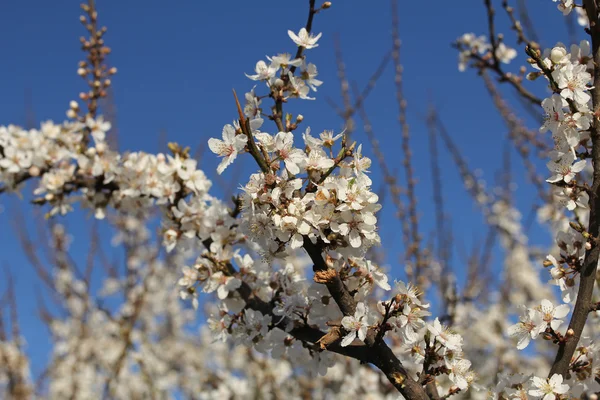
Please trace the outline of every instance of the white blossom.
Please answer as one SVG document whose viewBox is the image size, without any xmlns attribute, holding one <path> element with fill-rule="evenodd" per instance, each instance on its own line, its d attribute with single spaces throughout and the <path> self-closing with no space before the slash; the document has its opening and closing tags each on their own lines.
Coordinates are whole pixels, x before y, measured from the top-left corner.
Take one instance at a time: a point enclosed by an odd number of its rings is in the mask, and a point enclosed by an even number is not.
<svg viewBox="0 0 600 400">
<path fill-rule="evenodd" d="M 243 134 L 237 135 L 233 126 L 229 125 L 225 125 L 222 132 L 223 140 L 213 138 L 209 139 L 208 144 L 211 151 L 216 154 L 223 157 L 223 158 L 216 171 L 220 174 L 234 161 L 238 153 L 244 149 L 247 141 L 247 136 Z"/>
<path fill-rule="evenodd" d="M 365 304 L 359 301 L 356 306 L 356 310 L 354 316 L 345 316 L 341 322 L 343 327 L 347 333 L 342 340 L 341 346 L 345 347 L 349 345 L 357 338 L 362 341 L 365 340 L 368 329 L 368 325 L 366 319 L 367 310 Z"/>
<path fill-rule="evenodd" d="M 509 327 L 508 332 L 509 336 L 513 337 L 517 337 L 518 340 L 517 349 L 521 350 L 528 346 L 531 340 L 537 338 L 540 333 L 545 329 L 546 324 L 541 313 L 539 311 L 532 309 L 526 309 L 524 313 L 520 318 L 520 321 L 516 324 Z"/>
<path fill-rule="evenodd" d="M 542 398 L 542 400 L 554 400 L 556 397 L 556 395 L 561 395 L 566 394 L 569 389 L 569 385 L 563 383 L 563 379 L 562 375 L 558 374 L 554 374 L 552 377 L 545 379 L 537 377 L 532 377 L 533 388 L 528 391 L 528 394 L 537 398 Z"/>
<path fill-rule="evenodd" d="M 304 27 L 299 30 L 298 36 L 292 31 L 288 29 L 288 35 L 299 47 L 303 47 L 307 49 L 311 49 L 319 46 L 316 43 L 322 34 L 320 33 L 315 36 L 311 33 L 309 33 Z"/>
</svg>

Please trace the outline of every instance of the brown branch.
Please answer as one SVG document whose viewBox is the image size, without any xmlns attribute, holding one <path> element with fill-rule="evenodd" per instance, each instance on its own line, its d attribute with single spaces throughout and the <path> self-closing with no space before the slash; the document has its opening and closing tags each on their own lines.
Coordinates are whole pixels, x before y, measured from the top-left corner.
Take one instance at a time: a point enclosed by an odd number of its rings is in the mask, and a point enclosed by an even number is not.
<svg viewBox="0 0 600 400">
<path fill-rule="evenodd" d="M 427 121 L 429 136 L 429 142 L 431 173 L 431 178 L 435 210 L 436 228 L 437 231 L 433 236 L 437 238 L 437 256 L 441 266 L 439 282 L 437 282 L 441 298 L 444 299 L 444 305 L 447 314 L 450 307 L 451 299 L 448 298 L 447 294 L 451 284 L 450 251 L 450 233 L 446 230 L 445 223 L 446 216 L 444 210 L 444 202 L 442 192 L 443 187 L 441 173 L 439 165 L 439 159 L 437 139 L 436 111 L 432 104 Z"/>
<path fill-rule="evenodd" d="M 54 301 L 58 304 L 60 300 L 56 293 L 53 279 L 49 271 L 45 267 L 38 253 L 40 250 L 40 245 L 33 240 L 31 238 L 26 229 L 26 223 L 25 218 L 21 211 L 18 207 L 14 207 L 12 211 L 13 219 L 13 226 L 26 257 L 38 276 L 47 287 L 52 291 Z M 40 240 L 41 243 L 47 243 L 47 240 Z"/>
<path fill-rule="evenodd" d="M 363 129 L 371 145 L 372 150 L 383 174 L 384 179 L 384 183 L 388 186 L 391 198 L 393 203 L 396 208 L 396 217 L 400 220 L 401 224 L 403 243 L 405 248 L 409 248 L 410 244 L 410 229 L 406 211 L 406 206 L 403 202 L 402 196 L 403 190 L 400 186 L 396 174 L 388 167 L 388 163 L 381 149 L 377 136 L 374 131 L 363 104 L 357 104 L 357 110 L 363 122 Z M 358 90 L 355 87 L 355 96 Z"/>
<path fill-rule="evenodd" d="M 492 250 L 496 240 L 497 232 L 494 228 L 488 230 L 483 244 L 474 249 L 467 263 L 467 276 L 461 297 L 465 301 L 474 301 L 480 295 L 487 295 L 489 286 L 493 282 L 493 278 L 489 272 L 489 268 Z"/>
<path fill-rule="evenodd" d="M 512 29 L 516 32 L 517 36 L 517 44 L 529 43 L 531 42 L 526 36 L 524 32 L 523 27 L 520 21 L 515 18 L 514 12 L 514 8 L 509 5 L 507 0 L 503 0 L 502 5 L 512 23 Z"/>
<path fill-rule="evenodd" d="M 492 6 L 491 0 L 483 0 L 487 11 L 488 31 L 492 48 L 489 55 L 482 56 L 473 51 L 468 55 L 471 59 L 476 61 L 475 66 L 481 72 L 487 69 L 491 69 L 497 75 L 500 82 L 508 82 L 519 94 L 522 98 L 535 105 L 540 106 L 542 100 L 526 89 L 522 83 L 522 76 L 515 76 L 514 74 L 504 71 L 497 56 L 496 51 L 500 43 L 495 31 L 495 12 Z M 527 40 L 521 30 L 519 30 L 520 25 L 514 18 L 511 12 L 509 12 L 509 17 L 513 23 L 518 34 L 520 40 Z M 526 42 L 529 47 L 537 49 L 540 46 L 534 42 Z M 464 50 L 460 44 L 453 45 L 460 50 Z M 507 11 L 511 8 L 505 7 Z"/>
<path fill-rule="evenodd" d="M 519 154 L 525 166 L 530 180 L 536 188 L 540 199 L 548 203 L 552 203 L 553 201 L 550 191 L 544 183 L 544 179 L 538 174 L 537 169 L 530 158 L 531 149 L 526 145 L 530 145 L 539 152 L 547 153 L 551 148 L 548 144 L 538 138 L 538 133 L 529 130 L 525 126 L 516 116 L 507 103 L 501 96 L 488 74 L 484 72 L 482 75 L 486 88 L 492 99 L 496 108 L 509 130 L 508 135 L 515 148 Z"/>
<path fill-rule="evenodd" d="M 273 99 L 275 103 L 272 109 L 273 114 L 270 117 L 275 123 L 279 131 L 287 131 L 287 130 L 283 122 L 283 97 L 280 90 L 275 90 L 272 88 L 269 95 Z M 314 16 L 323 9 L 328 7 L 322 6 L 315 10 L 315 0 L 309 0 L 309 11 L 305 28 L 308 34 L 311 33 Z M 295 59 L 301 58 L 305 49 L 303 46 L 299 46 L 295 55 Z M 296 66 L 292 66 L 289 71 L 293 75 L 297 68 Z M 282 81 L 287 82 L 289 79 L 287 75 L 282 77 Z"/>
<path fill-rule="evenodd" d="M 492 48 L 491 52 L 493 63 L 495 66 L 499 65 L 499 61 L 497 56 L 496 51 L 498 47 L 498 42 L 495 31 L 495 11 L 492 5 L 491 0 L 483 0 L 487 11 L 488 31 L 490 42 Z"/>
<path fill-rule="evenodd" d="M 426 266 L 424 262 L 424 256 L 421 250 L 421 238 L 419 233 L 416 192 L 416 181 L 412 165 L 412 152 L 410 144 L 410 131 L 408 126 L 406 109 L 407 105 L 403 92 L 403 83 L 402 78 L 403 67 L 400 61 L 400 52 L 401 42 L 399 32 L 398 9 L 398 0 L 392 0 L 392 36 L 393 44 L 392 57 L 395 69 L 396 98 L 399 109 L 398 120 L 401 126 L 402 142 L 402 148 L 404 156 L 403 164 L 406 180 L 406 194 L 408 198 L 408 210 L 410 229 L 410 243 L 409 247 L 405 249 L 405 257 L 406 261 L 414 257 L 414 278 L 418 284 L 424 284 L 426 279 L 423 270 Z"/>
<path fill-rule="evenodd" d="M 90 89 L 88 93 L 82 94 L 81 99 L 87 101 L 88 113 L 91 117 L 95 117 L 98 109 L 98 101 L 107 95 L 106 91 L 111 83 L 108 77 L 117 72 L 114 69 L 108 70 L 104 63 L 106 55 L 110 53 L 110 49 L 104 45 L 103 37 L 107 29 L 106 27 L 98 28 L 98 14 L 95 5 L 95 0 L 88 0 L 88 4 L 82 4 L 82 8 L 87 15 L 80 18 L 82 23 L 90 35 L 89 39 L 81 38 L 82 48 L 87 54 L 87 61 L 83 61 L 79 64 L 82 71 L 81 76 L 86 79 Z"/>
<path fill-rule="evenodd" d="M 497 75 L 500 82 L 508 82 L 524 99 L 537 106 L 540 106 L 542 99 L 538 97 L 529 91 L 523 86 L 521 78 L 516 76 L 515 75 L 504 71 L 500 64 L 494 65 L 476 53 L 472 53 L 470 57 L 478 62 L 477 63 L 476 67 L 481 70 L 488 69 L 492 71 Z"/>
<path fill-rule="evenodd" d="M 600 253 L 600 246 L 596 239 L 591 249 L 586 251 L 585 257 L 580 273 L 580 283 L 576 302 L 567 332 L 571 332 L 559 346 L 557 354 L 549 373 L 549 377 L 557 373 L 564 376 L 568 373 L 570 363 L 582 333 L 590 310 L 593 305 L 592 300 L 597 266 Z M 597 238 L 600 231 L 600 121 L 595 117 L 590 132 L 592 143 L 593 178 L 590 199 L 590 210 L 588 231 L 592 238 Z M 593 110 L 597 110 L 600 105 L 600 29 L 598 23 L 598 12 L 596 0 L 584 0 L 584 5 L 589 19 L 592 43 L 592 52 L 595 64 L 593 76 L 593 83 L 592 96 Z"/>
<path fill-rule="evenodd" d="M 261 154 L 256 144 L 248 119 L 246 119 L 243 112 L 235 90 L 233 90 L 233 93 L 238 111 L 240 127 L 242 131 L 247 137 L 248 148 L 249 152 L 255 160 L 259 166 L 262 172 L 266 174 L 270 172 L 270 168 Z"/>
<path fill-rule="evenodd" d="M 9 357 L 9 352 L 3 351 L 0 347 L 0 370 L 3 370 L 7 378 L 5 384 L 6 394 L 6 398 L 17 400 L 25 400 L 30 398 L 31 394 L 31 389 L 27 383 L 20 369 L 20 363 L 25 362 L 22 354 L 18 354 L 18 358 L 13 357 Z M 4 325 L 2 309 L 4 306 L 4 299 L 8 304 L 10 316 L 12 333 L 10 339 L 21 353 L 21 343 L 16 312 L 16 299 L 11 274 L 7 271 L 7 291 L 4 297 L 0 303 L 0 341 L 5 341 L 9 344 L 5 326 Z"/>
<path fill-rule="evenodd" d="M 18 319 L 17 301 L 15 289 L 15 283 L 13 277 L 8 267 L 5 272 L 6 274 L 7 294 L 7 300 L 9 308 L 9 312 L 11 328 L 11 333 L 12 339 L 21 351 L 21 337 Z"/>
<path fill-rule="evenodd" d="M 111 134 L 107 138 L 107 143 L 110 148 L 117 149 L 119 148 L 119 139 L 118 116 L 113 87 L 112 85 L 106 89 L 106 97 L 101 100 L 99 106 L 103 111 L 103 115 L 106 121 L 111 122 Z"/>
<path fill-rule="evenodd" d="M 411 378 L 408 372 L 386 343 L 382 340 L 377 340 L 377 334 L 375 330 L 370 330 L 365 340 L 365 345 L 342 347 L 335 343 L 327 346 L 327 349 L 377 366 L 400 393 L 410 400 L 429 399 L 423 387 L 416 381 Z M 324 283 L 342 313 L 346 316 L 355 314 L 357 303 L 338 274 L 325 274 L 329 277 Z M 307 341 L 316 345 L 327 333 L 307 326 L 299 326 L 285 316 L 284 318 L 276 318 L 280 321 L 273 327 L 295 326 L 289 333 L 297 339 Z M 324 258 L 325 246 L 322 242 L 313 243 L 308 237 L 304 237 L 303 246 L 313 263 L 313 271 L 317 274 L 321 272 L 330 272 Z M 270 315 L 275 320 L 272 304 L 263 301 L 253 294 L 251 287 L 247 283 L 243 282 L 237 291 L 249 307 L 260 312 L 264 315 Z M 227 261 L 225 273 L 231 276 L 238 274 L 231 263 Z M 209 250 L 213 240 L 209 238 L 201 242 Z"/>
<path fill-rule="evenodd" d="M 355 87 L 352 87 L 354 96 L 356 99 L 350 110 L 342 110 L 331 98 L 327 97 L 325 99 L 328 103 L 335 111 L 338 116 L 345 120 L 349 117 L 353 116 L 364 103 L 386 68 L 391 59 L 391 52 L 387 52 L 372 75 L 370 77 L 363 90 L 359 92 Z"/>
<path fill-rule="evenodd" d="M 143 291 L 134 299 L 133 310 L 131 315 L 121 319 L 125 326 L 121 326 L 121 337 L 124 343 L 123 347 L 114 364 L 112 365 L 110 373 L 105 382 L 105 393 L 108 393 L 112 396 L 114 396 L 114 388 L 112 384 L 118 380 L 120 372 L 124 365 L 127 354 L 133 345 L 132 334 L 135 326 L 141 314 L 142 309 L 145 303 L 146 297 L 149 291 L 148 284 L 149 279 L 153 276 L 155 269 L 150 261 L 149 266 L 149 270 L 147 274 L 143 279 L 142 284 Z M 157 251 L 155 254 L 159 254 Z"/>
<path fill-rule="evenodd" d="M 518 0 L 517 6 L 518 8 L 519 17 L 522 22 L 523 29 L 526 34 L 534 41 L 538 43 L 540 42 L 539 37 L 534 27 L 525 3 L 525 0 Z"/>
<path fill-rule="evenodd" d="M 431 174 L 434 204 L 435 204 L 436 222 L 439 255 L 441 260 L 445 260 L 443 253 L 445 245 L 444 243 L 445 221 L 444 203 L 442 196 L 442 182 L 441 173 L 439 165 L 439 157 L 437 145 L 437 138 L 435 120 L 436 110 L 431 105 L 428 119 L 429 135 L 429 142 Z"/>
<path fill-rule="evenodd" d="M 98 226 L 97 220 L 94 220 L 90 229 L 90 246 L 87 257 L 86 262 L 86 266 L 84 274 L 84 280 L 87 286 L 91 287 L 92 274 L 94 269 L 96 257 L 98 251 L 100 239 L 99 237 Z"/>
<path fill-rule="evenodd" d="M 472 197 L 481 210 L 489 226 L 496 231 L 506 234 L 513 242 L 517 240 L 512 233 L 504 228 L 500 224 L 489 221 L 490 213 L 490 208 L 492 204 L 493 197 L 480 182 L 471 170 L 462 155 L 458 146 L 455 144 L 439 116 L 436 116 L 436 121 L 440 135 L 454 162 L 458 169 L 467 191 Z"/>
<path fill-rule="evenodd" d="M 354 130 L 354 122 L 352 118 L 353 110 L 352 102 L 350 92 L 350 85 L 346 74 L 344 61 L 343 60 L 340 38 L 337 33 L 334 37 L 335 58 L 338 72 L 337 74 L 340 85 L 340 90 L 344 106 L 343 117 L 345 125 L 346 136 L 344 136 L 343 144 L 345 144 L 347 139 L 351 135 Z"/>
</svg>

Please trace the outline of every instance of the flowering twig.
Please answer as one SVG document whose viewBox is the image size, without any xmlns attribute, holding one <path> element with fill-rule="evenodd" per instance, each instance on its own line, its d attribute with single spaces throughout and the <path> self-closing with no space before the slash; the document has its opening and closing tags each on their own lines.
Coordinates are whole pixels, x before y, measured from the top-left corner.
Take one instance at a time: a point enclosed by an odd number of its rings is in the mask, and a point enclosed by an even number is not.
<svg viewBox="0 0 600 400">
<path fill-rule="evenodd" d="M 83 122 L 88 117 L 96 118 L 99 100 L 107 96 L 107 90 L 111 84 L 110 76 L 116 73 L 116 68 L 108 69 L 104 62 L 106 55 L 110 53 L 110 48 L 104 45 L 103 37 L 107 30 L 107 27 L 98 28 L 98 14 L 95 7 L 95 0 L 88 0 L 88 4 L 82 4 L 82 8 L 88 17 L 81 15 L 80 20 L 90 35 L 88 39 L 82 37 L 80 40 L 82 45 L 82 49 L 87 53 L 87 60 L 79 63 L 78 73 L 82 78 L 86 80 L 90 89 L 88 93 L 83 92 L 79 95 L 81 100 L 86 101 L 87 107 L 87 115 L 79 116 L 79 119 Z M 68 113 L 69 117 L 76 118 L 79 112 L 79 108 L 75 102 L 73 102 Z M 90 139 L 88 134 L 84 139 L 84 143 Z"/>
<path fill-rule="evenodd" d="M 589 311 L 592 306 L 592 299 L 595 283 L 596 271 L 600 253 L 600 248 L 599 244 L 593 244 L 590 249 L 586 251 L 583 265 L 580 274 L 580 281 L 577 298 L 569 324 L 568 331 L 572 332 L 560 346 L 549 373 L 549 378 L 555 374 L 566 375 L 573 355 L 576 349 L 588 317 Z M 593 178 L 589 205 L 590 211 L 588 233 L 594 237 L 598 237 L 600 229 L 600 121 L 595 117 L 590 132 L 592 143 Z M 597 3 L 593 0 L 584 0 L 584 5 L 589 19 L 592 44 L 592 54 L 595 65 L 593 76 L 592 102 L 594 111 L 600 106 L 600 31 Z"/>
<path fill-rule="evenodd" d="M 252 130 L 250 126 L 249 119 L 245 118 L 235 90 L 233 90 L 233 93 L 238 111 L 240 127 L 243 133 L 247 136 L 248 140 L 248 144 L 249 152 L 255 160 L 261 169 L 265 173 L 269 173 L 270 169 L 265 160 L 261 154 L 256 144 Z"/>
</svg>

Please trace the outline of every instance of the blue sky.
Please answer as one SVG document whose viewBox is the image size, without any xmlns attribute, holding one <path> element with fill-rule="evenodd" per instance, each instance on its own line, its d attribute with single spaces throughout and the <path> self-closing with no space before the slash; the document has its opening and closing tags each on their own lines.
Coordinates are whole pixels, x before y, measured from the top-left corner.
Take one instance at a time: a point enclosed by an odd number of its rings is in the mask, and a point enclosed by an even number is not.
<svg viewBox="0 0 600 400">
<path fill-rule="evenodd" d="M 121 150 L 166 151 L 160 132 L 166 132 L 167 139 L 195 148 L 220 135 L 222 126 L 236 118 L 231 88 L 242 94 L 254 85 L 243 74 L 252 72 L 256 61 L 280 52 L 295 52 L 295 47 L 287 35 L 288 28 L 297 31 L 305 24 L 308 1 L 157 1 L 97 1 L 99 21 L 110 29 L 104 39 L 113 51 L 108 61 L 119 70 L 113 81 Z M 400 1 L 400 32 L 403 42 L 401 56 L 405 71 L 405 86 L 418 187 L 422 234 L 427 237 L 434 227 L 426 126 L 423 122 L 429 101 L 433 101 L 472 168 L 481 168 L 490 184 L 502 164 L 502 152 L 507 141 L 506 132 L 480 79 L 471 71 L 458 73 L 456 52 L 449 44 L 464 32 L 487 33 L 483 1 L 436 1 L 432 2 Z M 64 119 L 68 104 L 85 86 L 76 74 L 77 64 L 82 57 L 78 38 L 86 32 L 78 21 L 80 10 L 77 1 L 53 2 L 34 0 L 5 2 L 0 13 L 2 63 L 0 69 L 0 124 L 25 124 L 29 103 L 37 121 Z M 317 101 L 293 101 L 287 110 L 301 112 L 314 131 L 342 128 L 342 123 L 324 99 L 328 97 L 341 104 L 334 60 L 333 35 L 339 34 L 349 79 L 363 86 L 391 46 L 391 22 L 389 1 L 334 0 L 332 8 L 315 17 L 314 30 L 323 34 L 319 47 L 307 53 L 310 61 L 316 64 L 324 84 L 316 94 Z M 0 197 L 0 216 L 0 262 L 15 274 L 22 328 L 32 354 L 35 372 L 39 372 L 49 352 L 47 335 L 37 317 L 34 294 L 41 286 L 23 255 L 10 224 L 15 197 Z M 446 211 L 452 216 L 455 239 L 468 248 L 485 234 L 482 220 L 462 186 L 447 150 L 440 149 Z M 366 103 L 368 114 L 392 168 L 400 171 L 400 134 L 393 82 L 393 70 L 389 66 Z M 567 38 L 561 16 L 551 1 L 529 0 L 533 18 L 546 46 Z M 382 210 L 384 247 L 397 248 L 402 241 L 389 199 Z M 513 166 L 519 186 L 514 196 L 519 204 L 530 204 L 534 194 L 522 177 L 524 170 L 519 159 L 513 154 Z M 215 185 L 217 192 L 254 171 L 252 163 L 244 163 L 241 178 L 230 168 Z M 507 43 L 516 46 L 500 4 L 497 0 L 498 28 L 505 33 Z M 202 163 L 209 176 L 215 177 L 216 158 L 206 153 Z M 403 275 L 394 249 L 387 256 L 396 276 Z M 82 223 L 69 221 L 74 233 L 84 232 Z M 352 139 L 367 142 L 360 125 Z M 542 82 L 529 86 L 543 97 Z M 378 166 L 372 168 L 375 181 L 380 183 Z M 542 233 L 532 236 L 533 241 L 548 240 Z M 32 213 L 32 206 L 25 204 L 24 212 Z M 367 144 L 365 154 L 371 154 Z"/>
</svg>

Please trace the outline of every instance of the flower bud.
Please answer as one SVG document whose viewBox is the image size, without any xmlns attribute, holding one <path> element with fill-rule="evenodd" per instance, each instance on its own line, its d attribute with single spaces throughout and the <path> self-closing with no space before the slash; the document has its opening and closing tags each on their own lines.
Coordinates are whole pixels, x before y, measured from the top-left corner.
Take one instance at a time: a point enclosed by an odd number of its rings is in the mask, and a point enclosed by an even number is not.
<svg viewBox="0 0 600 400">
<path fill-rule="evenodd" d="M 265 183 L 268 185 L 272 185 L 276 183 L 276 176 L 273 174 L 271 173 L 269 173 L 265 175 Z"/>
<path fill-rule="evenodd" d="M 572 221 L 570 223 L 569 221 L 569 226 L 574 230 L 581 233 L 584 229 L 583 228 L 579 223 Z"/>
<path fill-rule="evenodd" d="M 70 101 L 69 105 L 71 109 L 76 110 L 80 107 L 79 106 L 77 102 L 73 100 L 71 101 Z"/>
<path fill-rule="evenodd" d="M 586 242 L 585 245 L 585 249 L 587 250 L 591 250 L 592 246 L 593 245 L 589 242 Z"/>
<path fill-rule="evenodd" d="M 551 61 L 555 64 L 557 64 L 566 56 L 567 52 L 565 48 L 561 47 L 555 47 L 551 50 L 550 57 Z"/>
<path fill-rule="evenodd" d="M 85 76 L 87 73 L 86 69 L 82 68 L 78 68 L 77 73 L 80 76 Z"/>
<path fill-rule="evenodd" d="M 326 1 L 322 4 L 321 8 L 323 9 L 327 9 L 331 7 L 332 3 L 330 1 Z"/>
<path fill-rule="evenodd" d="M 75 119 L 77 117 L 77 113 L 72 109 L 69 109 L 66 113 L 67 117 L 71 119 Z"/>
<path fill-rule="evenodd" d="M 29 171 L 28 171 L 31 176 L 36 177 L 40 175 L 40 168 L 36 166 L 33 166 L 29 168 Z"/>
</svg>

